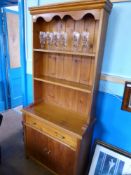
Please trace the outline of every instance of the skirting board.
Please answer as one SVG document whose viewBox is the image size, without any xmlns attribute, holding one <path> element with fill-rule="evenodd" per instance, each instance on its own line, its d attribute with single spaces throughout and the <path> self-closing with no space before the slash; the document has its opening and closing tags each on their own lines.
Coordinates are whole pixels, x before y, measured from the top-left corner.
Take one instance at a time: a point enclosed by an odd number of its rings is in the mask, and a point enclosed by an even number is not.
<svg viewBox="0 0 131 175">
<path fill-rule="evenodd" d="M 117 76 L 110 75 L 104 74 L 101 75 L 101 80 L 108 81 L 121 84 L 125 84 L 126 81 L 131 81 L 131 79 Z"/>
</svg>

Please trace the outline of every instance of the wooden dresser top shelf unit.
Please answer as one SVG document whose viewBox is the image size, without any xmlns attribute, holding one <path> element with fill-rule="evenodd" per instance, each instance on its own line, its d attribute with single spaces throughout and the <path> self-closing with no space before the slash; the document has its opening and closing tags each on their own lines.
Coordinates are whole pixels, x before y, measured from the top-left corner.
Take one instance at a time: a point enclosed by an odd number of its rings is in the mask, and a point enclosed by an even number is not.
<svg viewBox="0 0 131 175">
<path fill-rule="evenodd" d="M 72 134 L 78 138 L 82 138 L 83 131 L 83 127 L 85 124 L 87 120 L 87 116 L 85 115 L 79 114 L 75 112 L 61 108 L 58 106 L 53 105 L 44 103 L 45 102 L 40 102 L 42 103 L 35 104 L 28 107 L 22 110 L 24 113 L 29 114 L 35 117 L 35 118 L 39 118 L 42 122 L 43 121 L 48 124 L 53 126 L 53 125 L 59 128 L 61 128 L 65 130 L 71 134 Z"/>
</svg>

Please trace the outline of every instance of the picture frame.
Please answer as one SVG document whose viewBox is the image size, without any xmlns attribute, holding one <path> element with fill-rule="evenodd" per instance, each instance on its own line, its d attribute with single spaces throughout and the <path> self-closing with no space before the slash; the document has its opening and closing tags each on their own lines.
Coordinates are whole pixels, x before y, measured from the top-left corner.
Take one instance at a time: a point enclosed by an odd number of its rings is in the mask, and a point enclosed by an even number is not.
<svg viewBox="0 0 131 175">
<path fill-rule="evenodd" d="M 123 98 L 122 105 L 121 109 L 124 110 L 129 111 L 127 112 L 131 112 L 131 82 L 125 82 L 125 86 Z"/>
<path fill-rule="evenodd" d="M 90 167 L 87 174 L 90 175 L 131 175 L 131 154 L 126 152 L 125 151 L 111 145 L 109 145 L 101 141 L 97 140 L 94 147 L 92 159 L 90 165 Z"/>
</svg>

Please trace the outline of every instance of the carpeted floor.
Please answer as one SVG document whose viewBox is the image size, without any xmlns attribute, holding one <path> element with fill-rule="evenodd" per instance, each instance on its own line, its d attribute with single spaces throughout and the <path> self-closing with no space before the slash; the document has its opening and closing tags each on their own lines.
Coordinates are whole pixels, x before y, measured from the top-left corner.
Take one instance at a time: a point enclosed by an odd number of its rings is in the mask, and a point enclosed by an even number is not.
<svg viewBox="0 0 131 175">
<path fill-rule="evenodd" d="M 13 110 L 8 110 L 8 111 L 3 113 L 4 116 L 2 124 L 0 128 L 0 142 L 2 149 L 2 163 L 0 166 L 0 175 L 52 175 L 51 173 L 46 170 L 42 167 L 31 160 L 30 159 L 26 159 L 24 153 L 24 147 L 22 131 L 22 127 L 21 122 L 22 118 L 20 113 Z"/>
</svg>

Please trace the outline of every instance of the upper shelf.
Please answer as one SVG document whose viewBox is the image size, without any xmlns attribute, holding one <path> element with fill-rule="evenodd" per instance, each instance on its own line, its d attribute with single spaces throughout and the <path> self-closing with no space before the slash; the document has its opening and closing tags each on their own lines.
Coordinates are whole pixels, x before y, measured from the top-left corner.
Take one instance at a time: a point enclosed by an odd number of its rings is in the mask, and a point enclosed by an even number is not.
<svg viewBox="0 0 131 175">
<path fill-rule="evenodd" d="M 33 51 L 38 52 L 51 53 L 59 54 L 72 55 L 80 56 L 91 57 L 95 57 L 95 53 L 85 53 L 75 52 L 65 51 L 53 50 L 39 49 L 33 49 Z"/>
</svg>

